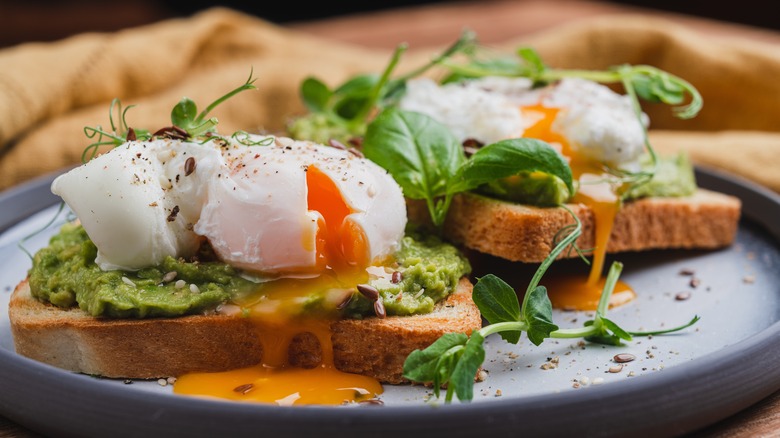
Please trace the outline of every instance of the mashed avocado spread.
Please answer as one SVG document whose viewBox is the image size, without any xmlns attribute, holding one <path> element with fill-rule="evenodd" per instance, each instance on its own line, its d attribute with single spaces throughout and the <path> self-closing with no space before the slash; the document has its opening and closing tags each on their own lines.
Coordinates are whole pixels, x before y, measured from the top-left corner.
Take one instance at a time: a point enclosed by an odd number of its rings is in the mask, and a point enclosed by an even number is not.
<svg viewBox="0 0 780 438">
<path fill-rule="evenodd" d="M 497 180 L 479 187 L 476 191 L 490 197 L 513 202 L 542 206 L 550 206 L 559 205 L 566 202 L 571 195 L 562 181 L 554 176 L 539 172 L 521 174 L 516 176 Z M 650 197 L 680 197 L 693 195 L 697 187 L 693 167 L 687 156 L 683 152 L 673 156 L 658 157 L 657 167 L 652 178 L 645 183 L 636 186 L 626 193 L 624 199 L 629 200 Z M 640 160 L 641 171 L 652 171 L 652 158 L 648 155 L 643 155 Z"/>
<path fill-rule="evenodd" d="M 98 250 L 80 225 L 70 223 L 62 226 L 61 231 L 50 239 L 49 245 L 36 253 L 29 274 L 29 282 L 33 296 L 61 307 L 77 306 L 94 316 L 126 318 L 164 317 L 211 312 L 220 305 L 262 290 L 262 286 L 244 277 L 234 268 L 217 260 L 206 245 L 195 261 L 168 257 L 161 265 L 134 271 L 102 271 L 94 262 Z M 431 312 L 435 303 L 453 291 L 459 279 L 470 272 L 470 264 L 454 247 L 433 237 L 418 237 L 406 236 L 395 259 L 401 274 L 395 283 L 382 275 L 368 282 L 380 292 L 388 315 L 406 315 Z M 345 316 L 356 318 L 374 313 L 373 304 L 356 291 L 343 312 Z M 325 305 L 326 300 L 314 295 L 305 308 L 313 310 L 315 306 Z"/>
</svg>

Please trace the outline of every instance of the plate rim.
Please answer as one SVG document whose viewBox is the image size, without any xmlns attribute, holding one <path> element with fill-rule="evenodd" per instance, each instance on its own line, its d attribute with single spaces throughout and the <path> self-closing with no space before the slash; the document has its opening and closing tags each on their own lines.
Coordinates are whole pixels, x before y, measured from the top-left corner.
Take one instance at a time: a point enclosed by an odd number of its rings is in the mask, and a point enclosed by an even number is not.
<svg viewBox="0 0 780 438">
<path fill-rule="evenodd" d="M 512 433 L 520 431 L 541 436 L 553 436 L 578 433 L 588 436 L 619 436 L 630 433 L 636 436 L 673 436 L 701 429 L 740 411 L 780 390 L 780 368 L 770 369 L 762 365 L 780 360 L 780 325 L 779 321 L 737 343 L 659 372 L 613 384 L 565 393 L 532 395 L 528 397 L 434 406 L 338 407 L 319 406 L 285 407 L 238 403 L 123 390 L 107 386 L 98 379 L 91 379 L 22 357 L 11 351 L 0 349 L 0 368 L 5 376 L 0 382 L 0 414 L 36 432 L 61 436 L 100 436 L 110 432 L 113 436 L 178 437 L 212 436 L 216 433 L 234 436 L 256 436 L 259 432 L 275 434 L 290 433 L 323 436 L 396 436 L 399 432 L 411 436 L 464 436 L 486 431 Z M 780 196 L 767 188 L 719 169 L 696 166 L 696 179 L 700 187 L 735 195 L 743 200 L 743 217 L 759 223 L 776 241 L 780 243 L 780 223 L 769 221 L 767 211 L 780 218 Z M 4 206 L 21 203 L 24 216 L 0 215 L 0 234 L 29 215 L 31 208 L 37 206 L 37 211 L 55 204 L 57 199 L 49 190 L 50 183 L 61 171 L 42 176 L 0 193 L 0 212 L 15 210 Z M 625 416 L 618 416 L 608 409 L 592 410 L 593 405 L 604 406 L 619 402 Z M 71 398 L 72 402 L 58 404 L 55 395 Z M 673 385 L 681 382 L 696 382 L 681 389 Z M 44 422 L 36 412 L 48 412 Z M 685 409 L 696 405 L 698 410 Z"/>
</svg>

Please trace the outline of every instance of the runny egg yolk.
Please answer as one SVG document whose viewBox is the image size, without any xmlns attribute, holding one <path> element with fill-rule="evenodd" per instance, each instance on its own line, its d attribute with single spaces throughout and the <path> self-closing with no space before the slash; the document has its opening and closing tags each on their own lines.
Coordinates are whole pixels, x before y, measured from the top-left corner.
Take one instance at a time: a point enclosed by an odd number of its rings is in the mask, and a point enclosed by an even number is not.
<svg viewBox="0 0 780 438">
<path fill-rule="evenodd" d="M 563 155 L 568 158 L 574 179 L 581 182 L 572 202 L 586 204 L 594 214 L 595 230 L 595 245 L 593 249 L 590 273 L 586 278 L 580 275 L 559 275 L 545 279 L 544 283 L 547 288 L 553 307 L 561 309 L 580 310 L 596 310 L 606 279 L 603 275 L 604 262 L 606 257 L 606 251 L 616 215 L 620 207 L 619 198 L 610 185 L 603 180 L 604 172 L 599 164 L 579 154 L 564 137 L 553 130 L 553 123 L 560 109 L 537 105 L 521 107 L 524 115 L 534 117 L 538 120 L 524 132 L 523 137 L 536 138 L 554 144 L 559 144 Z M 634 299 L 636 295 L 632 288 L 623 281 L 618 280 L 610 300 L 609 306 L 622 305 Z"/>
<path fill-rule="evenodd" d="M 263 351 L 261 363 L 253 367 L 214 373 L 190 373 L 179 377 L 173 386 L 176 394 L 219 398 L 237 401 L 270 403 L 280 405 L 326 404 L 335 405 L 374 398 L 383 392 L 382 386 L 375 378 L 342 372 L 335 367 L 330 325 L 338 316 L 336 311 L 328 315 L 306 315 L 302 310 L 307 298 L 316 292 L 333 305 L 333 309 L 347 298 L 356 284 L 368 282 L 366 270 L 370 262 L 366 239 L 362 230 L 346 218 L 353 212 L 332 180 L 315 166 L 308 166 L 306 173 L 308 210 L 320 213 L 316 242 L 319 275 L 311 278 L 284 278 L 262 284 L 262 293 L 240 304 L 248 313 L 256 328 Z M 320 364 L 312 368 L 303 368 L 290 363 L 290 347 L 295 337 L 305 333 L 312 335 L 319 343 L 321 355 Z"/>
<path fill-rule="evenodd" d="M 347 205 L 338 188 L 332 180 L 315 166 L 308 166 L 306 174 L 308 192 L 307 199 L 309 210 L 318 211 L 322 216 L 317 233 L 317 252 L 318 264 L 325 264 L 337 270 L 342 270 L 347 267 L 356 266 L 365 268 L 368 264 L 368 250 L 364 232 L 351 221 L 345 222 L 345 218 L 354 211 Z"/>
</svg>

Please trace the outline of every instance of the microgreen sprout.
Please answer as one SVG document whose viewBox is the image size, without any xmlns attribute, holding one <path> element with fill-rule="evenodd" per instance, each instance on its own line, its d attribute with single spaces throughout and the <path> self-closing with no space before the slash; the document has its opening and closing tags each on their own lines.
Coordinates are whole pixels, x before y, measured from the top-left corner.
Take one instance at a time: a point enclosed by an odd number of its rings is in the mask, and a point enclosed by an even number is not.
<svg viewBox="0 0 780 438">
<path fill-rule="evenodd" d="M 367 125 L 379 111 L 393 105 L 404 92 L 408 80 L 423 74 L 435 66 L 442 64 L 456 55 L 470 53 L 476 45 L 476 35 L 470 31 L 464 31 L 455 42 L 425 64 L 403 75 L 393 78 L 393 74 L 408 46 L 402 43 L 396 47 L 387 65 L 380 75 L 372 74 L 363 74 L 354 76 L 332 89 L 322 81 L 314 77 L 308 77 L 302 82 L 299 93 L 309 112 L 306 116 L 293 119 L 287 128 L 293 138 L 316 141 L 325 144 L 332 139 L 345 143 L 364 134 Z"/>
<path fill-rule="evenodd" d="M 193 139 L 200 138 L 206 141 L 212 140 L 210 135 L 215 133 L 215 128 L 218 123 L 217 117 L 207 117 L 217 106 L 239 93 L 248 90 L 255 89 L 253 71 L 251 71 L 245 83 L 215 100 L 199 113 L 195 102 L 184 96 L 173 108 L 171 112 L 171 126 L 161 128 L 154 132 L 144 129 L 130 127 L 127 122 L 127 111 L 135 105 L 130 105 L 123 109 L 121 101 L 117 98 L 113 99 L 110 105 L 109 114 L 110 130 L 105 130 L 102 126 L 90 127 L 85 127 L 84 132 L 88 139 L 95 139 L 95 141 L 86 147 L 82 154 L 81 160 L 85 163 L 97 155 L 100 147 L 107 146 L 116 147 L 128 141 L 146 141 L 158 136 L 181 139 Z M 115 123 L 115 111 L 117 120 Z"/>
<path fill-rule="evenodd" d="M 614 262 L 610 267 L 594 319 L 585 322 L 582 328 L 562 329 L 553 323 L 551 303 L 545 287 L 537 284 L 545 269 L 542 265 L 528 287 L 521 306 L 512 287 L 496 276 L 489 274 L 478 279 L 473 291 L 474 301 L 489 324 L 467 335 L 462 333 L 447 333 L 425 350 L 416 350 L 409 355 L 404 364 L 404 376 L 412 381 L 432 384 L 435 397 L 440 397 L 441 388 L 446 386 L 445 403 L 451 403 L 455 394 L 462 403 L 473 400 L 473 389 L 476 373 L 485 359 L 484 339 L 493 334 L 498 334 L 507 342 L 518 343 L 523 331 L 536 347 L 549 338 L 583 338 L 590 342 L 611 345 L 622 345 L 622 341 L 631 341 L 634 336 L 650 336 L 680 331 L 694 324 L 700 319 L 697 315 L 688 323 L 669 329 L 646 332 L 633 332 L 625 330 L 606 317 L 610 298 L 622 268 L 622 263 Z M 562 248 L 563 240 L 555 249 Z M 567 238 L 578 234 L 573 231 Z"/>
<path fill-rule="evenodd" d="M 516 57 L 503 57 L 484 60 L 477 58 L 477 51 L 471 51 L 472 60 L 465 64 L 444 62 L 442 66 L 450 70 L 448 76 L 443 79 L 443 83 L 488 76 L 527 77 L 537 86 L 546 85 L 565 78 L 580 78 L 604 84 L 621 83 L 630 100 L 637 119 L 643 128 L 645 148 L 651 160 L 650 169 L 634 172 L 608 167 L 610 174 L 614 176 L 611 182 L 621 186 L 618 194 L 625 195 L 630 193 L 631 189 L 647 182 L 653 178 L 658 165 L 658 158 L 648 138 L 647 131 L 642 119 L 641 99 L 651 103 L 661 103 L 672 105 L 673 114 L 678 118 L 687 119 L 695 117 L 703 106 L 702 96 L 693 85 L 679 77 L 649 65 L 619 65 L 603 71 L 572 69 L 558 69 L 548 67 L 534 49 L 527 47 L 519 47 L 516 52 Z M 689 101 L 685 104 L 686 96 Z"/>
</svg>

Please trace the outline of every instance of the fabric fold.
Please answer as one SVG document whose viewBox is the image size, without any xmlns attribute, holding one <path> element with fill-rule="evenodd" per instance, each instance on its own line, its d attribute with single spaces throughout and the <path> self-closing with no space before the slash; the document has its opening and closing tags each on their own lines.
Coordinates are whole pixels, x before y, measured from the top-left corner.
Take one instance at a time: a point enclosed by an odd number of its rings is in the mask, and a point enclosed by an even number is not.
<svg viewBox="0 0 780 438">
<path fill-rule="evenodd" d="M 281 132 L 290 118 L 305 111 L 297 90 L 306 76 L 315 76 L 332 86 L 357 73 L 380 72 L 393 51 L 364 48 L 303 34 L 227 8 L 217 7 L 193 15 L 112 33 L 87 33 L 52 43 L 26 43 L 0 51 L 0 189 L 80 163 L 83 150 L 92 142 L 84 135 L 84 126 L 109 128 L 109 107 L 112 99 L 119 98 L 124 106 L 134 105 L 127 113 L 128 125 L 153 130 L 170 124 L 170 110 L 184 95 L 194 100 L 201 109 L 254 74 L 257 89 L 240 94 L 216 109 L 213 114 L 219 119 L 218 131 Z M 695 163 L 713 165 L 780 191 L 780 176 L 754 170 L 780 164 L 780 127 L 774 116 L 780 108 L 780 47 L 755 41 L 706 37 L 662 18 L 627 14 L 587 19 L 505 41 L 494 48 L 509 53 L 522 44 L 536 48 L 550 67 L 601 69 L 624 63 L 652 65 L 681 77 L 693 84 L 704 97 L 704 109 L 692 120 L 676 120 L 667 105 L 648 105 L 646 110 L 651 117 L 651 139 L 663 151 L 687 150 Z M 442 48 L 438 47 L 409 47 L 398 70 L 420 65 Z"/>
</svg>

